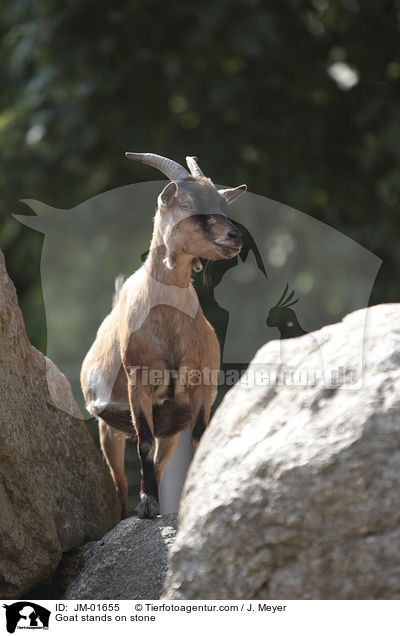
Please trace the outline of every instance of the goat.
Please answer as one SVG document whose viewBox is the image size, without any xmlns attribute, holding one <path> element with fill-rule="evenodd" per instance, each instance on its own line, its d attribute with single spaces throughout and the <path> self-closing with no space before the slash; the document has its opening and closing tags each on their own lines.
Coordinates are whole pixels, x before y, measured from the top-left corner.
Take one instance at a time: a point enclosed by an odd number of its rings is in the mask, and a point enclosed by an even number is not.
<svg viewBox="0 0 400 636">
<path fill-rule="evenodd" d="M 163 470 L 175 450 L 182 430 L 191 428 L 194 450 L 208 424 L 211 407 L 216 397 L 218 382 L 212 381 L 220 367 L 220 348 L 214 329 L 205 318 L 191 281 L 191 270 L 201 268 L 200 258 L 208 260 L 229 259 L 239 254 L 242 244 L 242 234 L 226 216 L 227 207 L 247 189 L 245 185 L 218 191 L 211 180 L 205 177 L 193 156 L 185 158 L 191 173 L 174 161 L 151 153 L 126 153 L 126 157 L 159 169 L 170 181 L 158 197 L 153 233 L 148 256 L 143 266 L 127 279 L 117 295 L 115 306 L 100 326 L 95 340 L 82 365 L 81 382 L 87 410 L 98 419 L 101 445 L 120 499 L 122 517 L 128 516 L 128 490 L 124 467 L 125 439 L 137 435 L 137 446 L 141 467 L 140 499 L 137 512 L 140 518 L 153 518 L 159 511 L 159 487 Z M 197 381 L 205 370 L 208 374 L 204 381 Z"/>
</svg>

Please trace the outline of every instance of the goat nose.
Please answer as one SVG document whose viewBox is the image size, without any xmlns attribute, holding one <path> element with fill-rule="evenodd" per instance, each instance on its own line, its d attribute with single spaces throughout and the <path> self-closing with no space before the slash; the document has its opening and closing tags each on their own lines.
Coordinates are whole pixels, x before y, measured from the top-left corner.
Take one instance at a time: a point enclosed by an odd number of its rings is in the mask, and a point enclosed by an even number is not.
<svg viewBox="0 0 400 636">
<path fill-rule="evenodd" d="M 241 240 L 242 238 L 242 234 L 237 228 L 233 228 L 229 230 L 227 234 L 227 238 L 233 239 L 237 241 Z"/>
</svg>

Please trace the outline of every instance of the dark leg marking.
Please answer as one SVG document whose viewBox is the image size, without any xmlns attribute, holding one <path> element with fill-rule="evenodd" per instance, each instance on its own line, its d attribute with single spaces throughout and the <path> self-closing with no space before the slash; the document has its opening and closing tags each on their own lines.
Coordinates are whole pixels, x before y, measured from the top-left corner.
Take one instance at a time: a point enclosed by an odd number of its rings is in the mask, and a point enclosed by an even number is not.
<svg viewBox="0 0 400 636">
<path fill-rule="evenodd" d="M 138 507 L 138 514 L 139 518 L 153 518 L 159 513 L 159 500 L 154 465 L 154 459 L 155 441 L 151 432 L 144 414 L 140 413 L 138 420 L 138 452 L 141 464 L 141 477 L 140 500 Z"/>
<path fill-rule="evenodd" d="M 192 435 L 192 443 L 197 446 L 205 430 L 206 426 L 204 418 L 204 407 L 201 407 L 195 424 L 193 428 Z"/>
</svg>

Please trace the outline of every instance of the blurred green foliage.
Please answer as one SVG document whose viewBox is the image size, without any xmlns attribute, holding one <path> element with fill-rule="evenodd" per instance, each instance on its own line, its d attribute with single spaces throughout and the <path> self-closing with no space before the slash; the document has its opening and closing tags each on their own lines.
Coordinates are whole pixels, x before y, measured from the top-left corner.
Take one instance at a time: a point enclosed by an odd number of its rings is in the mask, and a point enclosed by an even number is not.
<svg viewBox="0 0 400 636">
<path fill-rule="evenodd" d="M 385 260 L 373 292 L 373 302 L 398 300 L 397 274 L 400 258 L 396 237 L 399 232 L 400 152 L 400 0 L 246 0 L 218 0 L 195 3 L 126 0 L 113 5 L 103 0 L 66 0 L 61 4 L 53 0 L 16 0 L 3 4 L 0 20 L 1 93 L 0 98 L 1 209 L 0 244 L 5 251 L 8 269 L 17 287 L 31 341 L 44 350 L 46 334 L 39 271 L 42 235 L 21 226 L 9 214 L 27 210 L 18 200 L 26 196 L 66 209 L 104 190 L 131 182 L 160 178 L 156 171 L 125 161 L 125 150 L 158 152 L 182 161 L 186 154 L 197 154 L 206 173 L 218 183 L 235 184 L 246 182 L 250 190 L 292 206 L 336 227 Z"/>
<path fill-rule="evenodd" d="M 182 162 L 186 154 L 197 154 L 203 169 L 217 183 L 232 185 L 247 183 L 250 191 L 281 201 L 335 227 L 384 259 L 370 302 L 399 301 L 400 252 L 396 238 L 400 233 L 400 0 L 206 0 L 200 3 L 151 0 L 122 0 L 116 4 L 100 0 L 11 0 L 2 4 L 0 19 L 0 184 L 1 188 L 0 245 L 5 252 L 8 271 L 16 286 L 31 342 L 44 351 L 46 347 L 46 328 L 40 280 L 40 260 L 43 236 L 12 219 L 11 213 L 28 213 L 20 198 L 32 198 L 60 208 L 69 208 L 100 192 L 129 183 L 161 178 L 158 172 L 125 160 L 124 151 L 155 152 Z"/>
</svg>

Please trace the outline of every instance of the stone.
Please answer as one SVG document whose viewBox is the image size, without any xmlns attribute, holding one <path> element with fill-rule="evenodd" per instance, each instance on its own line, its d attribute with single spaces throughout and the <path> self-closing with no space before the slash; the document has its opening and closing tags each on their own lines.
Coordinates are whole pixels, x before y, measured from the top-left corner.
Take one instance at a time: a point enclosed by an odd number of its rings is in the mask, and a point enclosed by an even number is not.
<svg viewBox="0 0 400 636">
<path fill-rule="evenodd" d="M 14 287 L 6 272 L 3 255 L 0 251 L 0 510 L 0 598 L 17 598 L 51 576 L 57 567 L 63 553 L 90 540 L 98 539 L 119 521 L 119 506 L 110 474 L 88 431 L 76 405 L 68 381 L 55 365 L 29 343 Z M 53 406 L 50 398 L 49 385 L 53 395 L 57 394 L 69 413 Z"/>
<path fill-rule="evenodd" d="M 169 559 L 169 571 L 165 583 L 164 598 L 172 599 L 400 599 L 400 304 L 388 304 L 360 310 L 346 316 L 341 323 L 327 326 L 317 332 L 285 341 L 285 354 L 292 367 L 312 366 L 315 356 L 322 357 L 326 367 L 337 371 L 336 380 L 328 386 L 315 381 L 305 385 L 238 383 L 228 392 L 203 437 L 188 474 L 179 511 L 179 528 Z M 258 351 L 250 368 L 269 370 L 280 366 L 281 342 L 272 340 Z M 363 343 L 363 374 L 357 379 L 358 362 L 353 346 L 362 339 Z"/>
<path fill-rule="evenodd" d="M 160 599 L 167 566 L 167 555 L 174 538 L 176 529 L 176 513 L 149 520 L 132 517 L 122 521 L 99 541 L 90 543 L 65 555 L 52 581 L 46 585 L 40 587 L 34 591 L 34 598 L 47 599 L 110 599 L 114 600 L 125 599 Z"/>
</svg>

